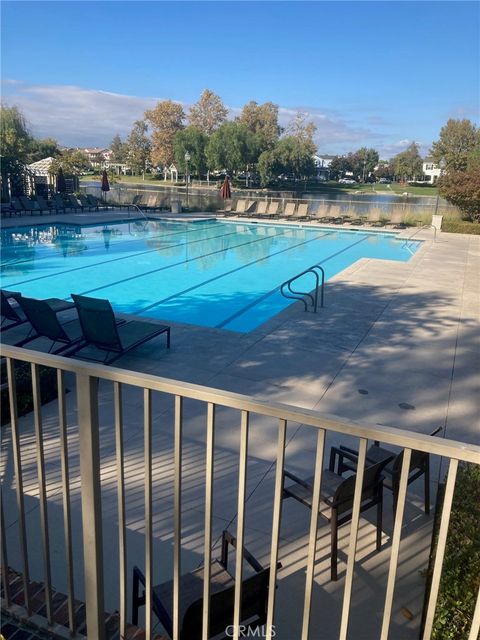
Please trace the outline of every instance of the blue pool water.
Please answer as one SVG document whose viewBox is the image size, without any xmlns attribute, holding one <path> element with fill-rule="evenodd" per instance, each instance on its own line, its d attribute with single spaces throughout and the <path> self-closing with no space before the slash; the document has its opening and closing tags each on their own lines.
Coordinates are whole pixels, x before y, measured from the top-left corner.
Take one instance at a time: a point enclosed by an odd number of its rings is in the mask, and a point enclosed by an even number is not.
<svg viewBox="0 0 480 640">
<path fill-rule="evenodd" d="M 416 242 L 406 243 L 389 234 L 371 232 L 213 221 L 191 222 L 142 221 L 95 226 L 41 225 L 30 228 L 4 229 L 2 233 L 2 287 L 37 298 L 56 297 L 68 299 L 71 292 L 109 299 L 115 310 L 150 317 L 245 332 L 252 330 L 292 303 L 279 294 L 281 283 L 314 264 L 322 264 L 327 280 L 359 259 L 364 257 L 402 261 L 407 261 L 420 245 Z M 313 287 L 313 278 L 302 284 L 306 291 Z"/>
</svg>

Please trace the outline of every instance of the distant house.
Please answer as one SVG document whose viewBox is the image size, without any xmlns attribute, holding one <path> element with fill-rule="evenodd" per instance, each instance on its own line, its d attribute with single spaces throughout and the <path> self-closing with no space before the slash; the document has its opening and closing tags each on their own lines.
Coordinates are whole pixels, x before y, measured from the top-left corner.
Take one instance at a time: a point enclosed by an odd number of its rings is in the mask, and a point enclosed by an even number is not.
<svg viewBox="0 0 480 640">
<path fill-rule="evenodd" d="M 324 154 L 319 155 L 315 154 L 313 157 L 314 161 L 317 171 L 317 179 L 323 181 L 328 180 L 330 176 L 330 172 L 328 168 L 333 160 L 336 156 L 332 155 Z"/>
<path fill-rule="evenodd" d="M 422 165 L 422 174 L 423 172 L 422 182 L 427 182 L 433 184 L 435 184 L 441 174 L 441 168 L 433 162 L 431 158 L 425 158 Z"/>
<path fill-rule="evenodd" d="M 105 161 L 109 160 L 111 156 L 111 151 L 107 148 L 92 147 L 94 148 L 79 148 L 78 150 L 83 152 L 87 157 L 91 164 L 95 167 L 99 167 L 103 168 Z"/>
</svg>

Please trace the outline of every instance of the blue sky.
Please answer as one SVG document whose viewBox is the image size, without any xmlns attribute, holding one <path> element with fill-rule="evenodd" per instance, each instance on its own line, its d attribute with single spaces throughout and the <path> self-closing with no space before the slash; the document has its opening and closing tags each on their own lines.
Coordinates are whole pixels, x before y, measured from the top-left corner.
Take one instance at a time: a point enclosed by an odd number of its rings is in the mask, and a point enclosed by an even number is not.
<svg viewBox="0 0 480 640">
<path fill-rule="evenodd" d="M 221 96 L 233 118 L 248 100 L 271 101 L 279 105 L 283 125 L 299 110 L 306 112 L 317 126 L 316 142 L 321 153 L 344 153 L 366 145 L 375 147 L 385 159 L 404 149 L 412 140 L 419 143 L 424 154 L 449 117 L 468 118 L 479 123 L 479 5 L 475 2 L 274 2 L 38 2 L 4 1 L 2 5 L 2 101 L 21 107 L 36 135 L 56 137 L 62 145 L 107 145 L 117 131 L 125 137 L 134 121 L 158 100 L 169 98 L 181 102 L 187 111 L 207 86 Z"/>
</svg>

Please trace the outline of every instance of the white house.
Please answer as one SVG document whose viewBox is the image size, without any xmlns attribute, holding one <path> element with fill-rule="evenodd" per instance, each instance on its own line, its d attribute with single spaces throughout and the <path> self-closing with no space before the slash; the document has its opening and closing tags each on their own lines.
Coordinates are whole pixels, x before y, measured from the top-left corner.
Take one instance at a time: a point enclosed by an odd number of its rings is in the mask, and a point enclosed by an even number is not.
<svg viewBox="0 0 480 640">
<path fill-rule="evenodd" d="M 328 168 L 333 159 L 337 156 L 325 154 L 320 155 L 316 154 L 313 157 L 314 163 L 317 169 L 317 179 L 324 181 L 328 180 L 330 173 Z"/>
<path fill-rule="evenodd" d="M 422 165 L 422 169 L 423 177 L 422 181 L 432 183 L 430 184 L 435 184 L 437 180 L 441 174 L 441 168 L 437 165 L 429 158 L 425 158 Z"/>
</svg>

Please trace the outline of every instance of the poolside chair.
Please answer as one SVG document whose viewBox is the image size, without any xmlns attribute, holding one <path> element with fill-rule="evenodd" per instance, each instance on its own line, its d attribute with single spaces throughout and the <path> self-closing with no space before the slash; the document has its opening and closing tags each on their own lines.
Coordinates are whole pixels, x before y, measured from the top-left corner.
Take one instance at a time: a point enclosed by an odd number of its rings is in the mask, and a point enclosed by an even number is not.
<svg viewBox="0 0 480 640">
<path fill-rule="evenodd" d="M 65 214 L 66 210 L 66 205 L 64 199 L 59 195 L 61 194 L 54 194 L 52 197 L 51 201 L 53 206 L 57 211 L 58 212 L 63 211 Z"/>
<path fill-rule="evenodd" d="M 268 217 L 267 210 L 268 212 L 268 200 L 262 200 L 257 203 L 256 208 L 250 212 L 246 211 L 243 215 L 247 217 L 260 217 L 258 218 Z"/>
<path fill-rule="evenodd" d="M 268 218 L 274 218 L 278 217 L 279 203 L 278 201 L 271 201 L 268 206 L 267 212 L 266 214 Z"/>
<path fill-rule="evenodd" d="M 308 211 L 309 206 L 308 203 L 300 203 L 298 206 L 296 211 L 292 217 L 293 220 L 309 220 L 310 218 Z"/>
<path fill-rule="evenodd" d="M 330 468 L 322 470 L 321 487 L 321 498 L 319 514 L 330 523 L 331 531 L 331 561 L 330 566 L 331 580 L 336 581 L 338 577 L 337 565 L 338 561 L 338 531 L 339 527 L 351 521 L 352 516 L 356 474 L 345 479 Z M 383 479 L 382 470 L 386 463 L 380 462 L 365 469 L 363 478 L 360 513 L 376 506 L 376 549 L 380 551 L 381 543 L 383 508 Z M 313 487 L 313 477 L 303 480 L 285 469 L 282 499 L 294 498 L 308 508 L 312 509 Z M 294 484 L 285 487 L 285 478 L 293 480 Z"/>
<path fill-rule="evenodd" d="M 237 547 L 237 540 L 229 531 L 223 531 L 221 557 L 211 562 L 210 568 L 211 572 L 209 638 L 225 635 L 225 630 L 232 624 L 234 611 L 235 577 L 228 570 L 228 546 Z M 243 557 L 254 572 L 242 578 L 240 623 L 253 629 L 264 624 L 266 620 L 270 568 L 264 568 L 244 547 Z M 203 592 L 203 581 L 204 569 L 202 567 L 180 577 L 180 640 L 200 640 L 202 636 Z M 173 638 L 173 579 L 152 588 L 152 605 L 153 611 L 170 637 Z M 141 570 L 135 565 L 133 573 L 132 624 L 138 625 L 138 609 L 146 604 L 145 590 L 146 580 Z M 139 585 L 143 586 L 141 594 Z"/>
<path fill-rule="evenodd" d="M 106 202 L 96 197 L 91 194 L 86 194 L 86 197 L 92 206 L 96 207 L 97 211 L 99 209 L 105 209 L 114 208 L 113 206 Z"/>
<path fill-rule="evenodd" d="M 13 196 L 12 195 L 10 202 L 11 208 L 14 213 L 20 215 L 21 217 L 22 213 L 28 212 L 23 204 L 20 200 L 19 197 Z"/>
<path fill-rule="evenodd" d="M 61 324 L 56 314 L 62 311 L 72 309 L 74 305 L 65 301 L 57 299 L 41 300 L 19 296 L 17 301 L 25 316 L 32 326 L 33 330 L 16 346 L 23 346 L 28 343 L 40 338 L 48 338 L 52 343 L 48 351 L 50 353 L 58 354 L 66 350 L 67 348 L 75 346 L 83 340 L 80 324 L 77 320 L 71 320 Z M 58 343 L 62 345 L 54 350 L 54 346 Z"/>
<path fill-rule="evenodd" d="M 289 202 L 285 204 L 285 205 L 283 213 L 280 217 L 286 219 L 292 218 L 294 216 L 296 209 L 296 203 L 294 202 Z"/>
<path fill-rule="evenodd" d="M 37 201 L 33 199 L 29 198 L 25 196 L 19 196 L 19 199 L 25 210 L 33 214 L 38 212 L 41 216 L 43 213 Z"/>
<path fill-rule="evenodd" d="M 402 211 L 393 211 L 390 216 L 390 220 L 385 223 L 385 226 L 393 226 L 394 229 L 404 229 L 408 227 L 404 222 L 404 215 Z"/>
<path fill-rule="evenodd" d="M 7 291 L 3 289 L 0 290 L 1 310 L 1 325 L 3 330 L 25 323 L 28 319 L 21 306 L 19 301 L 23 299 L 20 292 Z M 74 307 L 73 303 L 56 298 L 51 298 L 43 301 L 56 313 L 70 309 Z M 9 323 L 4 325 L 5 321 Z"/>
<path fill-rule="evenodd" d="M 36 199 L 40 208 L 42 212 L 52 212 L 52 208 L 49 204 L 49 202 L 42 196 L 38 195 L 37 194 Z"/>
<path fill-rule="evenodd" d="M 86 344 L 95 346 L 99 350 L 108 352 L 102 362 L 108 364 L 112 362 L 127 352 L 163 333 L 167 333 L 167 348 L 170 348 L 170 326 L 134 320 L 118 325 L 112 308 L 108 300 L 93 298 L 75 294 L 71 294 L 78 312 L 79 318 Z"/>
<path fill-rule="evenodd" d="M 67 194 L 66 196 L 67 206 L 69 202 L 73 210 L 77 210 L 77 209 L 83 212 L 84 207 L 83 206 L 79 201 L 74 194 Z"/>
<path fill-rule="evenodd" d="M 90 210 L 90 211 L 94 210 L 98 210 L 98 206 L 96 205 L 91 204 L 88 199 L 85 195 L 80 193 L 77 197 L 84 210 Z"/>
<path fill-rule="evenodd" d="M 370 211 L 368 216 L 366 220 L 366 223 L 370 226 L 378 227 L 382 227 L 385 226 L 385 223 L 381 216 L 382 216 L 382 212 L 378 210 L 374 209 L 375 210 Z"/>
<path fill-rule="evenodd" d="M 313 217 L 314 220 L 319 222 L 328 223 L 333 219 L 329 214 L 330 206 L 321 203 L 318 207 Z"/>
<path fill-rule="evenodd" d="M 384 486 L 393 492 L 393 513 L 395 514 L 397 504 L 401 470 L 403 461 L 403 451 L 398 454 L 380 446 L 377 440 L 367 451 L 366 457 L 367 463 L 374 464 L 381 462 L 386 463 L 382 472 L 385 476 Z M 409 473 L 407 484 L 409 485 L 423 475 L 424 479 L 424 508 L 427 516 L 430 512 L 430 463 L 429 454 L 425 452 L 412 451 Z M 358 451 L 344 446 L 333 449 L 338 460 L 337 472 L 341 475 L 346 471 L 355 471 L 358 459 Z M 442 431 L 442 427 L 438 427 L 428 435 L 434 436 Z"/>
</svg>

